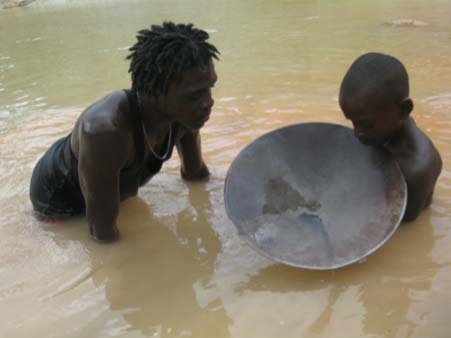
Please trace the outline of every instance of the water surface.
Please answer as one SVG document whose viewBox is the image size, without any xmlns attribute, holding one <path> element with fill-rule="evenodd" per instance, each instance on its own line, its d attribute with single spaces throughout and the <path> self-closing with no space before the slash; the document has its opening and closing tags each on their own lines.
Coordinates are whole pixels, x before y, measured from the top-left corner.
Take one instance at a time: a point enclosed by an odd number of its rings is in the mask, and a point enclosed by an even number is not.
<svg viewBox="0 0 451 338">
<path fill-rule="evenodd" d="M 34 3 L 29 7 L 0 11 L 0 289 L 0 337 L 223 337 L 244 338 L 303 337 L 398 338 L 409 337 L 448 338 L 451 331 L 449 316 L 451 308 L 451 219 L 450 127 L 451 107 L 451 2 L 447 0 L 391 0 L 217 1 L 138 0 L 134 1 L 83 1 Z M 250 249 L 238 237 L 223 208 L 223 182 L 230 162 L 245 145 L 267 131 L 292 123 L 318 121 L 347 124 L 336 105 L 340 80 L 352 61 L 362 53 L 374 50 L 394 55 L 404 62 L 410 73 L 412 97 L 415 103 L 414 118 L 440 150 L 445 166 L 438 183 L 433 204 L 414 223 L 402 226 L 388 243 L 362 263 L 332 272 L 305 271 L 270 262 Z M 189 184 L 181 180 L 176 155 L 137 196 L 122 203 L 118 222 L 122 240 L 112 245 L 100 245 L 90 240 L 86 220 L 80 219 L 63 224 L 44 225 L 33 219 L 27 191 L 32 168 L 44 151 L 58 138 L 68 133 L 81 110 L 111 90 L 130 87 L 125 56 L 137 30 L 166 19 L 193 23 L 211 32 L 211 40 L 222 51 L 221 62 L 217 64 L 219 80 L 214 91 L 216 102 L 212 117 L 202 132 L 204 155 L 213 175 L 207 183 Z"/>
</svg>

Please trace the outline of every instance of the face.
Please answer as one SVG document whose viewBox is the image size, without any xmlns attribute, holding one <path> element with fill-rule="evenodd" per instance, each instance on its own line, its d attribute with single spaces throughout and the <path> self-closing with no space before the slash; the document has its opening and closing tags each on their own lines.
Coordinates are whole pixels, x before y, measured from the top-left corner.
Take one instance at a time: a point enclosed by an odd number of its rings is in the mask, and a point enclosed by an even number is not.
<svg viewBox="0 0 451 338">
<path fill-rule="evenodd" d="M 359 95 L 352 97 L 340 97 L 339 104 L 346 118 L 352 122 L 355 135 L 361 143 L 369 145 L 382 145 L 392 139 L 401 128 L 406 118 L 402 115 L 401 105 L 379 96 L 371 95 Z"/>
<path fill-rule="evenodd" d="M 211 91 L 217 80 L 217 76 L 214 67 L 213 62 L 211 62 L 207 69 L 203 71 L 197 68 L 187 71 L 178 79 L 173 80 L 171 85 L 169 86 L 167 94 L 159 98 L 160 107 L 170 119 L 177 121 L 192 130 L 198 130 L 206 123 L 209 118 L 214 102 Z"/>
</svg>

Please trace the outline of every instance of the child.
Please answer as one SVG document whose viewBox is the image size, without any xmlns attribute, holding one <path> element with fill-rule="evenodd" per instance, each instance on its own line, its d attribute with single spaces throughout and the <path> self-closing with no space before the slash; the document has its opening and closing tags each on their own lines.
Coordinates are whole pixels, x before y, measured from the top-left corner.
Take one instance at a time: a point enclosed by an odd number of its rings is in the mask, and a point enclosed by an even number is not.
<svg viewBox="0 0 451 338">
<path fill-rule="evenodd" d="M 442 161 L 439 153 L 431 141 L 417 126 L 410 114 L 413 109 L 413 103 L 409 96 L 409 85 L 407 71 L 400 61 L 391 56 L 377 53 L 369 53 L 361 56 L 351 65 L 342 82 L 339 97 L 339 104 L 346 118 L 352 121 L 355 135 L 361 143 L 369 145 L 383 147 L 389 151 L 396 159 L 407 183 L 408 194 L 407 205 L 403 221 L 414 221 L 422 210 L 431 204 L 435 184 L 442 168 Z"/>
</svg>

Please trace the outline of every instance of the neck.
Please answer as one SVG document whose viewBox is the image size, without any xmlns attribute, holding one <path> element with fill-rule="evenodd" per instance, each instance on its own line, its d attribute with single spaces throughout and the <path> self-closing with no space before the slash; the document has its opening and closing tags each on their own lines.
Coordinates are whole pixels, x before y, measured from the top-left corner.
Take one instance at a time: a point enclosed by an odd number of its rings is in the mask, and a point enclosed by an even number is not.
<svg viewBox="0 0 451 338">
<path fill-rule="evenodd" d="M 392 153 L 397 154 L 403 153 L 410 150 L 415 147 L 415 141 L 414 143 L 415 138 L 413 136 L 413 130 L 415 127 L 415 123 L 410 116 L 407 121 L 402 125 L 398 131 L 389 141 L 385 143 L 384 147 Z"/>
<path fill-rule="evenodd" d="M 155 137 L 162 133 L 166 133 L 168 131 L 169 125 L 173 122 L 164 112 L 160 107 L 159 103 L 157 98 L 150 98 L 146 95 L 141 95 L 137 94 L 137 100 L 143 125 L 148 134 Z"/>
</svg>

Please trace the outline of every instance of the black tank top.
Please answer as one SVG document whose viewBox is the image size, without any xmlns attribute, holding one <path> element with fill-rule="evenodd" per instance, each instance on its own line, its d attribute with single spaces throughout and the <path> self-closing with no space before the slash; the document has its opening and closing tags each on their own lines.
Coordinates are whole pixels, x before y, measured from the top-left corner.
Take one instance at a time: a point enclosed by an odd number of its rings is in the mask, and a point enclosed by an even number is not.
<svg viewBox="0 0 451 338">
<path fill-rule="evenodd" d="M 131 164 L 123 168 L 120 173 L 120 183 L 121 199 L 128 197 L 131 195 L 136 195 L 138 188 L 148 182 L 155 174 L 159 172 L 164 162 L 171 158 L 176 138 L 179 132 L 179 124 L 174 122 L 172 126 L 171 140 L 166 139 L 163 144 L 170 142 L 168 155 L 166 159 L 162 160 L 156 157 L 149 151 L 145 149 L 146 141 L 145 143 L 141 113 L 137 101 L 136 93 L 130 90 L 124 90 L 127 96 L 133 120 L 134 139 L 135 149 L 135 157 Z"/>
<path fill-rule="evenodd" d="M 134 138 L 135 156 L 132 162 L 120 170 L 120 199 L 123 200 L 137 194 L 139 188 L 150 180 L 155 174 L 159 172 L 164 162 L 171 158 L 176 140 L 180 130 L 180 125 L 174 121 L 172 126 L 172 130 L 168 156 L 165 160 L 161 160 L 153 155 L 150 151 L 146 150 L 140 110 L 137 101 L 137 96 L 132 90 L 124 90 L 127 96 L 132 117 L 133 132 Z M 71 179 L 73 184 L 77 186 L 78 193 L 81 193 L 80 188 L 78 172 L 78 163 L 70 148 L 70 134 L 64 152 L 66 165 L 71 173 Z M 168 142 L 167 138 L 164 143 Z"/>
</svg>

